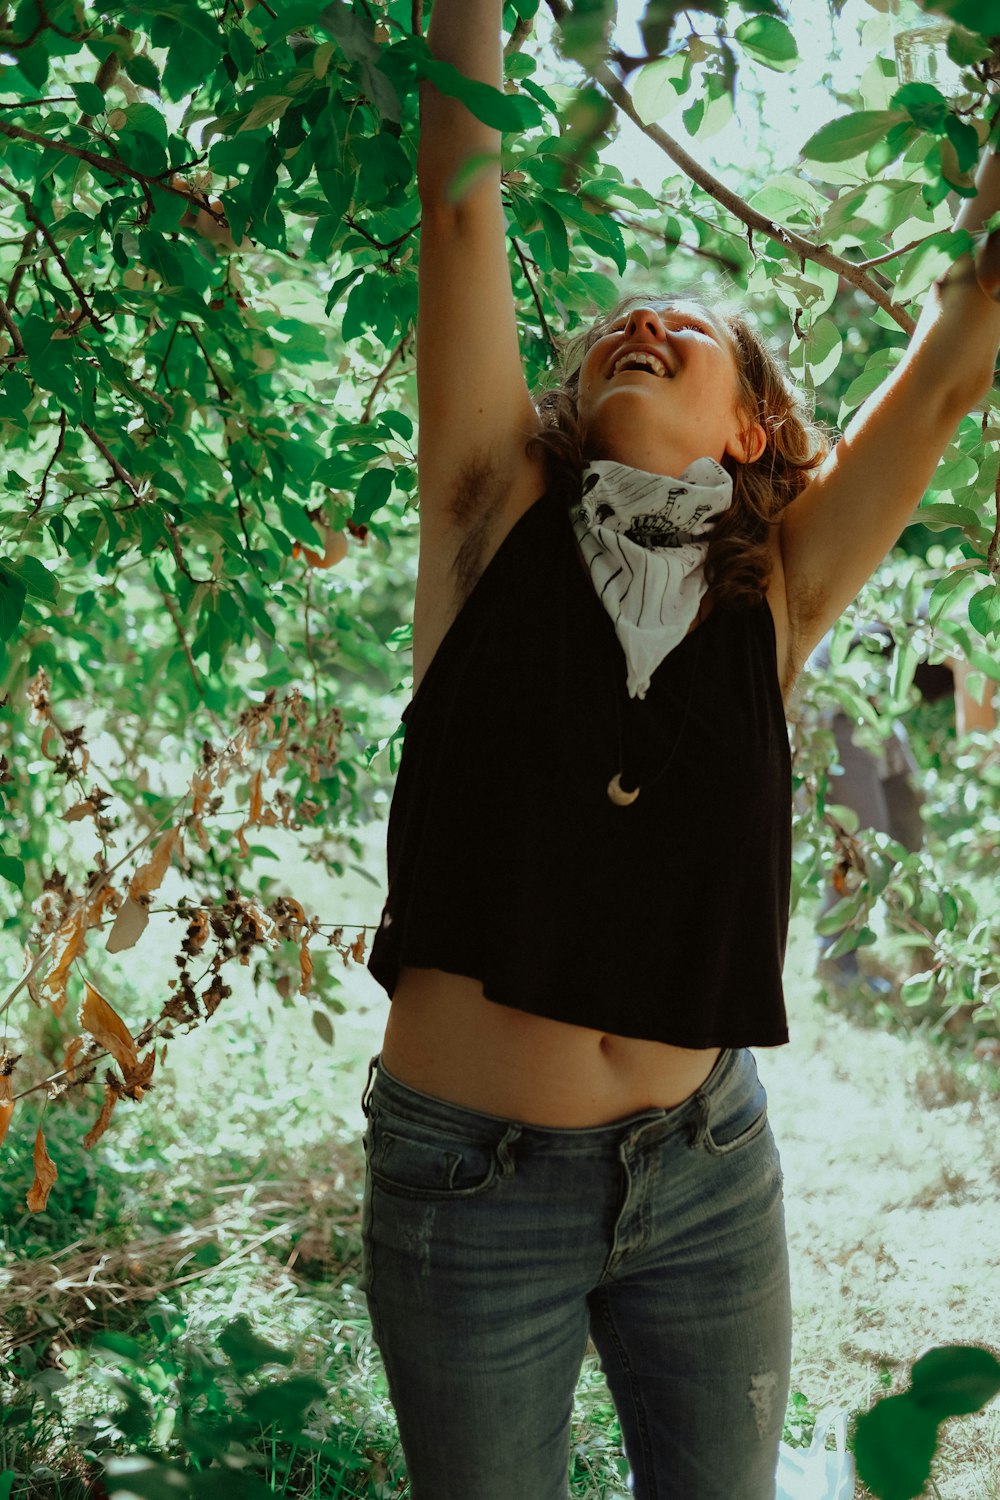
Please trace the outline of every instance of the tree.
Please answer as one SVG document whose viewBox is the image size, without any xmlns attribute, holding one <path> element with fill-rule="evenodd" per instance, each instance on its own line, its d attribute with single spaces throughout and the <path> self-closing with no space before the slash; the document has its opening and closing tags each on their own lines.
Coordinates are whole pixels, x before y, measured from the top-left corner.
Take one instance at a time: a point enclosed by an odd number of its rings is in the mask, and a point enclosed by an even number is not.
<svg viewBox="0 0 1000 1500">
<path fill-rule="evenodd" d="M 427 53 L 421 0 L 331 0 L 328 4 L 179 0 L 113 8 L 27 0 L 0 13 L 0 221 L 0 412 L 6 468 L 0 584 L 4 929 L 25 960 L 2 1003 L 40 1059 L 7 1050 L 0 1061 L 0 1138 L 21 1095 L 43 1089 L 50 1099 L 92 1080 L 109 1053 L 96 1141 L 120 1096 L 139 1101 L 154 1072 L 156 1043 L 210 1016 L 228 993 L 223 966 L 236 957 L 290 1001 L 329 974 L 321 937 L 346 961 L 363 959 L 366 929 L 348 936 L 246 869 L 273 827 L 320 834 L 314 856 L 335 868 L 329 838 L 349 839 L 383 804 L 396 766 L 416 522 L 413 335 L 420 222 L 415 180 L 418 82 L 426 78 L 505 132 L 503 175 L 512 275 L 530 378 L 549 379 L 556 340 L 617 299 L 622 277 L 723 280 L 745 292 L 805 383 L 833 393 L 832 421 L 859 404 L 898 356 L 920 295 L 969 241 L 947 233 L 950 196 L 968 194 L 985 135 L 981 103 L 997 72 L 988 0 L 941 0 L 963 86 L 956 100 L 921 81 L 900 82 L 884 36 L 865 35 L 857 90 L 765 180 L 725 185 L 697 162 L 698 143 L 742 89 L 751 64 L 789 71 L 799 58 L 794 21 L 775 0 L 713 0 L 694 11 L 647 0 L 641 58 L 623 55 L 610 32 L 614 0 L 514 0 L 505 7 L 507 85 L 503 93 L 468 81 Z M 873 940 L 867 916 L 878 901 L 900 925 L 916 921 L 933 949 L 926 997 L 998 1017 L 1000 976 L 975 899 L 938 866 L 852 832 L 828 809 L 830 737 L 806 714 L 795 727 L 799 892 L 817 884 L 824 859 L 840 861 L 849 943 Z M 1000 626 L 995 395 L 963 424 L 919 513 L 924 541 L 909 587 L 931 588 L 932 651 L 956 653 L 996 680 L 991 644 Z M 168 868 L 184 878 L 183 940 L 173 992 L 159 1012 L 126 1024 L 102 993 L 98 954 L 138 948 Z M 882 729 L 911 693 L 915 613 L 906 614 L 891 687 L 876 704 L 836 665 L 818 691 Z M 672 164 L 662 187 L 629 182 L 605 157 L 621 113 L 638 122 Z M 69 846 L 65 822 L 87 822 L 100 843 L 91 869 Z M 43 1206 L 54 1169 L 39 1130 L 32 1207 Z M 997 778 L 983 778 L 983 837 L 997 826 Z M 690 149 L 656 123 L 679 100 Z M 84 990 L 77 1028 L 64 1011 L 70 986 Z M 87 746 L 99 731 L 115 746 L 106 765 Z"/>
</svg>

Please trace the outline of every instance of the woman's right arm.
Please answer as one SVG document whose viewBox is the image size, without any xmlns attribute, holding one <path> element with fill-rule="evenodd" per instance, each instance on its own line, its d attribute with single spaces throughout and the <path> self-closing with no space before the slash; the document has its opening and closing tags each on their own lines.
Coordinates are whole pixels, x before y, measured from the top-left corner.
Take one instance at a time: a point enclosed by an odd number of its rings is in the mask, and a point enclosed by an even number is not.
<svg viewBox="0 0 1000 1500">
<path fill-rule="evenodd" d="M 417 338 L 421 549 L 451 550 L 461 534 L 487 510 L 499 509 L 512 494 L 530 489 L 541 471 L 537 461 L 526 458 L 524 445 L 539 425 L 521 367 L 500 190 L 500 135 L 426 81 L 421 84 L 421 130 L 418 154 L 418 183 L 422 210 Z M 502 87 L 501 0 L 435 0 L 428 33 L 431 54 L 479 81 Z M 457 175 L 478 157 L 492 157 L 457 197 L 452 190 Z"/>
</svg>

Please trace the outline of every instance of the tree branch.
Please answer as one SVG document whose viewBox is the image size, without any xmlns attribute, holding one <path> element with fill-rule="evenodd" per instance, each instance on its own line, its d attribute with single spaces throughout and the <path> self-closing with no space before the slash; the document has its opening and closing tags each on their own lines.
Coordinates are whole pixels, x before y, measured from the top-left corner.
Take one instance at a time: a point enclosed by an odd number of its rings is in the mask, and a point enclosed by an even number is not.
<svg viewBox="0 0 1000 1500">
<path fill-rule="evenodd" d="M 97 329 L 102 329 L 103 325 L 91 306 L 83 290 L 71 272 L 56 242 L 46 226 L 36 213 L 32 205 L 30 195 L 0 176 L 0 185 L 19 200 L 29 221 L 39 230 L 57 261 L 63 273 L 77 297 L 81 311 L 81 317 L 84 313 Z"/>
</svg>

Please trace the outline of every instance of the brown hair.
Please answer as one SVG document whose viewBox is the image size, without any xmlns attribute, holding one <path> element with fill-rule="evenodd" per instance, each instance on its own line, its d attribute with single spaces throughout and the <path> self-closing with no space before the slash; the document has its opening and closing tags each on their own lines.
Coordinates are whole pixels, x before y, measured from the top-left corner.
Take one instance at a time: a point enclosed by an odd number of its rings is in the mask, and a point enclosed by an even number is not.
<svg viewBox="0 0 1000 1500">
<path fill-rule="evenodd" d="M 712 308 L 732 336 L 738 376 L 739 408 L 748 425 L 759 421 L 766 435 L 766 446 L 757 461 L 743 464 L 725 455 L 721 461 L 733 479 L 733 504 L 714 524 L 705 561 L 706 578 L 716 603 L 739 608 L 762 599 L 770 574 L 768 533 L 782 511 L 804 488 L 810 472 L 821 463 L 832 445 L 826 428 L 815 420 L 804 396 L 792 383 L 779 361 L 770 353 L 746 313 L 724 304 Z M 632 306 L 667 307 L 680 298 L 635 294 L 624 299 L 584 333 L 567 340 L 562 351 L 562 374 L 559 385 L 538 395 L 534 401 L 543 425 L 528 449 L 544 458 L 551 492 L 571 507 L 579 501 L 582 471 L 587 459 L 577 407 L 579 368 L 587 351 Z M 710 307 L 703 295 L 683 298 Z"/>
</svg>

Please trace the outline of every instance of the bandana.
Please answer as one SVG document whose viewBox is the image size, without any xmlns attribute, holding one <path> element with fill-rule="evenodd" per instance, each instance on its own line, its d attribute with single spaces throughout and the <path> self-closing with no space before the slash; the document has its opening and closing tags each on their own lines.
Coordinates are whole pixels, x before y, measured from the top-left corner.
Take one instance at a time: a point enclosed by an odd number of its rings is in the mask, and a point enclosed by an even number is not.
<svg viewBox="0 0 1000 1500">
<path fill-rule="evenodd" d="M 720 464 L 708 457 L 695 460 L 679 478 L 650 473 L 608 460 L 593 461 L 584 468 L 581 502 L 572 515 L 573 528 L 597 593 L 611 617 L 626 657 L 628 695 L 644 699 L 655 669 L 687 633 L 708 590 L 703 568 L 712 521 L 731 506 L 733 481 Z"/>
</svg>

